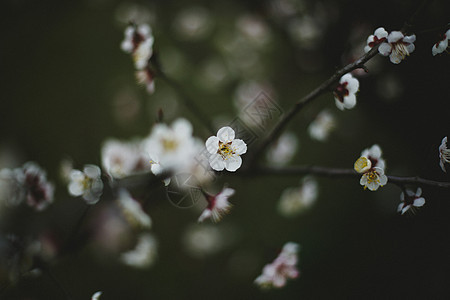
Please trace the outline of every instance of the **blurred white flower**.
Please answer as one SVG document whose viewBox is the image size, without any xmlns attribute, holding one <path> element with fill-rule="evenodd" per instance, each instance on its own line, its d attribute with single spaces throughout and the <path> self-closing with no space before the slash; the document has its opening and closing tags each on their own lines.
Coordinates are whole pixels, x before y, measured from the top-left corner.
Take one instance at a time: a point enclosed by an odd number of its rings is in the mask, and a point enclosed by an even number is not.
<svg viewBox="0 0 450 300">
<path fill-rule="evenodd" d="M 13 170 L 5 168 L 5 169 L 0 170 L 0 205 L 4 204 L 7 206 L 11 205 L 16 206 L 23 202 L 25 195 L 25 190 L 23 184 L 23 173 L 22 169 L 18 168 Z"/>
<path fill-rule="evenodd" d="M 101 295 L 102 295 L 102 291 L 97 291 L 99 292 L 94 293 L 92 296 L 91 300 L 99 300 Z"/>
<path fill-rule="evenodd" d="M 385 56 L 389 56 L 391 63 L 398 64 L 404 59 L 412 53 L 415 49 L 414 43 L 416 39 L 415 35 L 408 36 L 404 36 L 402 32 L 398 31 L 393 31 L 387 36 L 387 40 L 380 45 L 378 49 L 379 53 Z"/>
<path fill-rule="evenodd" d="M 138 268 L 145 268 L 153 264 L 157 257 L 157 242 L 155 238 L 151 234 L 147 233 L 142 233 L 138 238 L 137 244 L 134 249 L 124 253 L 122 253 L 120 258 L 123 263 L 130 266 Z"/>
<path fill-rule="evenodd" d="M 313 49 L 317 47 L 320 41 L 323 36 L 323 27 L 320 21 L 313 16 L 305 15 L 301 17 L 296 17 L 288 21 L 288 31 L 292 39 L 297 43 L 299 47 L 306 49 Z"/>
<path fill-rule="evenodd" d="M 201 150 L 201 142 L 192 136 L 193 129 L 191 123 L 185 119 L 180 118 L 174 121 L 171 127 L 161 123 L 154 126 L 151 133 L 144 142 L 145 148 L 153 162 L 159 163 L 161 167 L 160 172 L 170 171 L 177 172 L 184 172 L 189 170 L 195 163 L 195 157 Z"/>
<path fill-rule="evenodd" d="M 212 195 L 204 193 L 206 199 L 208 203 L 208 205 L 200 216 L 197 222 L 203 222 L 206 218 L 210 218 L 213 222 L 217 222 L 227 213 L 228 213 L 231 208 L 231 203 L 229 203 L 228 198 L 235 194 L 235 190 L 231 188 L 224 188 L 222 191 L 215 195 Z"/>
<path fill-rule="evenodd" d="M 201 7 L 190 7 L 182 11 L 176 16 L 173 26 L 176 33 L 180 38 L 185 39 L 198 40 L 203 38 L 207 36 L 211 31 L 213 27 L 213 20 L 210 15 L 209 11 L 205 8 Z"/>
<path fill-rule="evenodd" d="M 313 178 L 309 177 L 305 177 L 300 187 L 290 188 L 285 189 L 282 194 L 278 203 L 278 212 L 282 215 L 286 217 L 292 217 L 298 215 L 306 209 L 310 207 L 316 201 L 318 193 L 318 187 L 317 183 Z"/>
<path fill-rule="evenodd" d="M 103 191 L 103 183 L 101 179 L 101 171 L 99 167 L 95 165 L 85 165 L 83 171 L 78 170 L 74 169 L 70 172 L 70 182 L 68 186 L 68 190 L 71 196 L 82 196 L 85 201 L 89 204 L 95 204 L 98 202 Z"/>
<path fill-rule="evenodd" d="M 148 62 L 151 57 L 153 53 L 153 45 L 154 41 L 153 37 L 147 39 L 140 43 L 132 54 L 133 59 L 135 63 L 135 68 L 138 70 L 142 70 L 146 68 L 148 64 Z"/>
<path fill-rule="evenodd" d="M 414 212 L 414 208 L 418 207 L 422 207 L 425 203 L 425 198 L 421 197 L 422 191 L 421 187 L 417 188 L 417 189 L 415 193 L 411 190 L 410 189 L 406 189 L 406 196 L 404 192 L 401 193 L 400 198 L 401 202 L 398 207 L 397 211 L 402 213 L 402 215 L 407 211 L 410 209 Z"/>
<path fill-rule="evenodd" d="M 340 78 L 339 84 L 334 91 L 334 96 L 336 105 L 340 110 L 349 109 L 353 108 L 356 104 L 356 95 L 355 95 L 359 88 L 359 81 L 355 78 L 349 73 L 347 73 Z"/>
<path fill-rule="evenodd" d="M 292 159 L 296 152 L 298 147 L 298 139 L 296 135 L 290 132 L 285 132 L 278 138 L 276 142 L 272 144 L 268 151 L 266 156 L 266 160 L 275 165 L 284 165 L 288 163 Z"/>
<path fill-rule="evenodd" d="M 311 123 L 308 128 L 308 132 L 311 138 L 322 142 L 326 141 L 330 133 L 336 126 L 336 122 L 334 116 L 326 110 L 322 110 L 317 116 Z"/>
<path fill-rule="evenodd" d="M 432 52 L 433 56 L 434 56 L 443 52 L 448 48 L 448 41 L 450 38 L 450 28 L 443 36 L 443 37 L 440 41 L 433 45 L 432 50 Z"/>
<path fill-rule="evenodd" d="M 363 174 L 360 180 L 360 184 L 364 186 L 364 189 L 368 188 L 369 190 L 373 191 L 377 190 L 380 186 L 384 186 L 387 182 L 387 177 L 384 173 L 384 169 L 377 167 L 373 167 L 371 161 L 366 157 L 362 156 L 355 162 L 354 167 L 355 171 Z"/>
<path fill-rule="evenodd" d="M 141 141 L 125 142 L 113 139 L 109 139 L 104 142 L 101 150 L 102 166 L 108 175 L 113 178 L 120 178 L 142 172 L 148 172 L 151 168 L 148 155 L 144 149 Z"/>
<path fill-rule="evenodd" d="M 135 52 L 141 43 L 145 42 L 147 40 L 153 40 L 152 32 L 150 26 L 146 24 L 142 24 L 137 26 L 133 25 L 128 26 L 125 30 L 125 37 L 121 44 L 121 48 L 124 52 L 131 53 Z"/>
<path fill-rule="evenodd" d="M 189 226 L 183 236 L 183 244 L 187 252 L 191 255 L 198 258 L 203 258 L 208 255 L 212 255 L 218 252 L 223 248 L 224 244 L 223 234 L 221 229 L 217 226 L 203 224 L 201 225 Z"/>
<path fill-rule="evenodd" d="M 374 34 L 369 36 L 367 40 L 367 44 L 364 49 L 364 50 L 366 53 L 370 51 L 373 47 L 383 42 L 387 39 L 388 33 L 383 27 L 379 27 L 379 28 L 375 30 Z"/>
<path fill-rule="evenodd" d="M 45 209 L 49 204 L 53 202 L 54 190 L 54 185 L 47 181 L 46 172 L 42 169 L 36 164 L 32 162 L 24 163 L 22 170 L 23 173 L 18 172 L 22 178 L 23 185 L 25 189 L 26 193 L 26 201 L 29 206 L 39 211 Z"/>
<path fill-rule="evenodd" d="M 240 32 L 244 34 L 245 38 L 253 44 L 257 46 L 262 46 L 269 42 L 271 37 L 271 33 L 267 25 L 264 20 L 256 15 L 242 15 L 237 20 L 236 25 Z"/>
<path fill-rule="evenodd" d="M 217 136 L 213 136 L 209 137 L 205 143 L 207 151 L 211 154 L 209 160 L 211 168 L 217 171 L 221 171 L 225 169 L 232 172 L 236 171 L 240 167 L 242 163 L 242 159 L 239 155 L 245 154 L 247 150 L 247 146 L 243 140 L 239 139 L 235 139 L 235 134 L 234 130 L 230 127 L 226 126 L 221 128 L 217 133 Z"/>
<path fill-rule="evenodd" d="M 296 278 L 299 276 L 299 272 L 297 268 L 299 245 L 293 242 L 289 242 L 284 245 L 282 250 L 278 257 L 270 264 L 268 264 L 264 267 L 261 275 L 255 279 L 254 283 L 263 288 L 280 288 L 286 285 L 287 280 Z"/>
<path fill-rule="evenodd" d="M 443 171 L 446 172 L 446 170 L 445 163 L 450 163 L 450 149 L 447 148 L 447 137 L 444 137 L 439 148 L 440 166 Z"/>
<path fill-rule="evenodd" d="M 127 221 L 132 225 L 136 227 L 145 228 L 150 228 L 152 223 L 150 216 L 144 212 L 140 203 L 132 197 L 128 191 L 124 189 L 121 189 L 117 200 L 118 204 L 122 211 Z"/>
</svg>

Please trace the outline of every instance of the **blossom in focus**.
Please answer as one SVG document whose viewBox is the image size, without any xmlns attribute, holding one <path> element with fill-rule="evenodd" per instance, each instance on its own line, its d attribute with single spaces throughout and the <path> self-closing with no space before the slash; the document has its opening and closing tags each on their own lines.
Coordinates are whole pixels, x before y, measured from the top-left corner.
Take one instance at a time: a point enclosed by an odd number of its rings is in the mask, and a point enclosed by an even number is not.
<svg viewBox="0 0 450 300">
<path fill-rule="evenodd" d="M 185 119 L 181 118 L 174 121 L 170 127 L 165 124 L 159 123 L 154 126 L 151 133 L 144 142 L 145 148 L 149 155 L 152 162 L 160 164 L 161 169 L 157 170 L 160 172 L 170 171 L 181 172 L 188 170 L 195 164 L 195 156 L 201 151 L 201 142 L 193 137 L 193 129 L 191 123 Z"/>
<path fill-rule="evenodd" d="M 322 110 L 317 116 L 311 123 L 308 128 L 308 132 L 311 138 L 320 141 L 325 141 L 328 137 L 330 133 L 336 126 L 336 124 L 334 116 L 326 110 Z"/>
<path fill-rule="evenodd" d="M 149 158 L 143 147 L 142 143 L 140 141 L 132 142 L 125 142 L 113 139 L 108 139 L 103 145 L 101 150 L 102 166 L 110 178 L 120 178 L 142 172 L 150 171 L 151 165 L 149 161 Z"/>
<path fill-rule="evenodd" d="M 239 139 L 235 139 L 235 134 L 234 130 L 230 127 L 226 126 L 219 129 L 216 136 L 212 136 L 208 138 L 205 144 L 207 150 L 211 155 L 209 158 L 211 168 L 217 171 L 221 171 L 224 169 L 233 172 L 240 168 L 242 161 L 241 155 L 246 153 L 247 149 L 247 145 L 243 140 Z"/>
<path fill-rule="evenodd" d="M 362 156 L 356 161 L 354 165 L 354 169 L 359 173 L 363 174 L 360 180 L 360 184 L 364 186 L 364 189 L 368 188 L 369 190 L 373 191 L 377 190 L 380 186 L 384 186 L 387 182 L 387 177 L 384 173 L 383 169 L 379 167 L 373 167 L 371 161 L 366 157 Z"/>
<path fill-rule="evenodd" d="M 440 41 L 433 45 L 432 49 L 432 53 L 434 57 L 435 56 L 445 51 L 447 51 L 446 50 L 448 46 L 448 41 L 450 38 L 450 28 L 443 36 L 443 37 Z"/>
<path fill-rule="evenodd" d="M 301 187 L 289 188 L 285 189 L 282 194 L 278 203 L 278 212 L 282 215 L 286 217 L 292 217 L 297 215 L 303 211 L 308 208 L 314 203 L 317 198 L 318 192 L 318 187 L 316 181 L 310 177 L 305 177 L 302 183 Z"/>
<path fill-rule="evenodd" d="M 128 223 L 137 227 L 144 228 L 150 228 L 152 223 L 150 216 L 143 210 L 141 204 L 131 196 L 129 192 L 122 188 L 119 192 L 119 196 L 117 200 L 118 204 L 122 211 Z"/>
<path fill-rule="evenodd" d="M 440 166 L 443 171 L 446 172 L 446 170 L 445 163 L 450 163 L 450 149 L 447 148 L 447 137 L 444 137 L 439 148 Z"/>
<path fill-rule="evenodd" d="M 367 40 L 367 44 L 364 49 L 364 50 L 366 53 L 370 51 L 373 47 L 383 42 L 387 39 L 388 33 L 383 27 L 379 27 L 381 28 L 376 29 L 373 35 L 370 35 Z"/>
<path fill-rule="evenodd" d="M 254 283 L 263 288 L 280 288 L 286 285 L 287 280 L 296 278 L 299 276 L 299 272 L 297 268 L 299 245 L 293 242 L 289 242 L 284 245 L 282 250 L 278 257 L 270 264 L 268 264 L 264 267 L 261 275 L 255 279 Z"/>
<path fill-rule="evenodd" d="M 416 190 L 415 194 L 412 190 L 407 189 L 406 192 L 406 196 L 404 192 L 401 193 L 400 198 L 401 202 L 398 207 L 397 211 L 402 213 L 402 215 L 407 211 L 410 209 L 414 209 L 416 207 L 421 207 L 425 204 L 425 200 L 422 196 L 421 198 L 422 191 L 420 187 Z"/>
<path fill-rule="evenodd" d="M 26 193 L 26 201 L 28 205 L 34 208 L 39 211 L 44 209 L 53 201 L 54 191 L 54 185 L 47 181 L 46 172 L 42 169 L 36 164 L 32 162 L 27 162 L 29 163 L 25 163 L 22 169 L 23 173 L 23 185 L 25 189 Z"/>
<path fill-rule="evenodd" d="M 94 204 L 98 202 L 103 191 L 103 183 L 101 179 L 101 171 L 99 167 L 95 165 L 85 165 L 83 171 L 77 170 L 75 169 L 70 172 L 70 182 L 68 186 L 68 190 L 70 195 L 75 196 L 82 196 L 85 201 L 89 204 Z"/>
<path fill-rule="evenodd" d="M 276 165 L 284 165 L 292 159 L 295 154 L 298 147 L 298 140 L 295 134 L 287 132 L 281 135 L 277 140 L 269 149 L 267 153 L 267 160 Z"/>
<path fill-rule="evenodd" d="M 408 36 L 404 36 L 402 32 L 398 31 L 393 31 L 387 36 L 387 40 L 380 45 L 378 49 L 379 53 L 385 56 L 389 56 L 391 62 L 395 64 L 399 64 L 405 57 L 410 55 L 415 49 L 414 43 L 416 39 L 415 35 Z"/>
<path fill-rule="evenodd" d="M 142 233 L 138 238 L 137 244 L 134 249 L 124 253 L 122 253 L 120 258 L 123 263 L 130 266 L 137 268 L 145 268 L 151 265 L 155 262 L 157 255 L 157 242 L 155 238 L 151 234 L 147 233 Z"/>
<path fill-rule="evenodd" d="M 334 91 L 335 102 L 337 107 L 341 110 L 353 108 L 356 104 L 356 95 L 355 95 L 359 88 L 359 81 L 355 78 L 349 73 L 347 73 L 340 78 L 339 84 Z"/>
<path fill-rule="evenodd" d="M 200 216 L 198 220 L 199 222 L 203 222 L 205 219 L 210 218 L 214 222 L 218 222 L 231 208 L 231 204 L 228 200 L 228 198 L 235 194 L 235 190 L 231 188 L 224 188 L 222 191 L 215 195 L 211 195 L 204 192 L 205 197 L 208 203 L 208 205 Z"/>
</svg>

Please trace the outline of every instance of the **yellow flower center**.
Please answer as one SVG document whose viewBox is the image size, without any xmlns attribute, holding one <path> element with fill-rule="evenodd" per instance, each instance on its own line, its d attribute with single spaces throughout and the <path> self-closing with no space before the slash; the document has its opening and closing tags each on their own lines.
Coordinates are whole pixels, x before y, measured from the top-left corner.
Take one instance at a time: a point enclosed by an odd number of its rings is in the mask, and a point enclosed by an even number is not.
<svg viewBox="0 0 450 300">
<path fill-rule="evenodd" d="M 393 51 L 399 54 L 402 60 L 403 59 L 407 56 L 409 56 L 409 52 L 406 47 L 402 42 L 398 42 L 400 43 L 394 43 L 393 46 Z"/>
<path fill-rule="evenodd" d="M 162 142 L 163 148 L 167 151 L 171 151 L 175 150 L 178 146 L 178 142 L 172 139 L 163 139 Z"/>
<path fill-rule="evenodd" d="M 230 144 L 231 144 L 231 142 L 226 144 L 221 142 L 219 142 L 219 145 L 218 154 L 220 154 L 224 160 L 225 160 L 231 157 L 235 154 L 235 152 L 232 148 Z"/>
</svg>

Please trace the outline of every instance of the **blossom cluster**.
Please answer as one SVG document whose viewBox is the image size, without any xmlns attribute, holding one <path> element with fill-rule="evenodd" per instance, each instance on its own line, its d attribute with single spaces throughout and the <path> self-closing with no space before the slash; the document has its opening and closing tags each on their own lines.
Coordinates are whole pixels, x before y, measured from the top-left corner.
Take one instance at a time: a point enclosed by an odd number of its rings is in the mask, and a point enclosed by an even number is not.
<svg viewBox="0 0 450 300">
<path fill-rule="evenodd" d="M 398 31 L 393 31 L 389 33 L 382 27 L 381 28 L 376 29 L 373 35 L 370 35 L 367 40 L 367 44 L 365 48 L 364 47 L 365 52 L 369 52 L 374 46 L 379 45 L 378 50 L 379 53 L 384 56 L 389 56 L 391 63 L 398 64 L 408 56 L 416 49 L 414 43 L 416 39 L 416 35 L 405 36 L 402 32 Z"/>
<path fill-rule="evenodd" d="M 368 188 L 369 190 L 374 191 L 380 187 L 386 184 L 388 179 L 386 175 L 384 175 L 385 163 L 384 159 L 382 159 L 382 152 L 380 147 L 375 144 L 370 148 L 363 150 L 359 159 L 355 162 L 354 167 L 355 171 L 362 174 L 362 176 L 360 180 L 360 184 L 364 186 L 364 189 Z"/>
<path fill-rule="evenodd" d="M 131 24 L 125 29 L 125 37 L 121 45 L 121 49 L 125 52 L 131 54 L 133 59 L 136 70 L 136 77 L 138 82 L 146 86 L 147 91 L 151 94 L 153 93 L 155 88 L 154 83 L 154 71 L 151 69 L 150 60 L 153 54 L 154 36 L 153 38 L 151 27 L 146 24 L 139 25 Z"/>
</svg>

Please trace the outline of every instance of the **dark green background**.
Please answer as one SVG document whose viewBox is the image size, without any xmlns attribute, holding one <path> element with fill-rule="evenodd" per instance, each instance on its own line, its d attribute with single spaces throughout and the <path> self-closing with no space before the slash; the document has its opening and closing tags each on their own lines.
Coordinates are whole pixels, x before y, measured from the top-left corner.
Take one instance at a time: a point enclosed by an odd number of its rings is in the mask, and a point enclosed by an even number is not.
<svg viewBox="0 0 450 300">
<path fill-rule="evenodd" d="M 285 187 L 298 185 L 300 177 L 270 177 L 244 178 L 228 176 L 218 179 L 216 190 L 225 182 L 238 191 L 232 199 L 235 208 L 218 226 L 232 226 L 235 243 L 215 256 L 198 259 L 191 258 L 182 247 L 181 237 L 186 227 L 196 221 L 198 211 L 176 209 L 165 200 L 157 199 L 151 204 L 152 229 L 159 241 L 159 260 L 145 272 L 124 267 L 112 259 L 100 259 L 89 246 L 57 260 L 51 267 L 53 274 L 74 299 L 88 299 L 97 290 L 105 291 L 101 299 L 221 299 L 420 298 L 447 298 L 450 291 L 450 221 L 450 193 L 444 190 L 423 188 L 427 203 L 416 216 L 400 216 L 395 213 L 401 190 L 391 184 L 374 193 L 364 191 L 356 180 L 319 178 L 319 199 L 311 210 L 293 219 L 285 219 L 276 213 L 277 200 Z M 3 222 L 2 233 L 27 231 L 31 219 L 41 227 L 59 227 L 63 233 L 68 233 L 84 209 L 83 202 L 68 196 L 64 185 L 57 180 L 59 163 L 65 157 L 70 156 L 79 168 L 86 163 L 100 164 L 100 146 L 107 137 L 128 138 L 147 135 L 159 109 L 164 109 L 168 122 L 179 116 L 187 117 L 194 125 L 196 136 L 206 139 L 209 135 L 183 106 L 173 108 L 164 98 L 176 92 L 162 80 L 156 79 L 156 94 L 149 96 L 134 83 L 133 67 L 130 57 L 120 50 L 124 26 L 114 18 L 120 1 L 19 1 L 7 0 L 0 3 L 1 45 L 0 147 L 12 149 L 18 154 L 20 164 L 1 167 L 16 167 L 29 160 L 36 161 L 47 170 L 50 178 L 57 183 L 56 203 L 37 217 L 30 217 L 30 212 L 15 215 L 12 222 L 21 228 L 12 228 Z M 438 148 L 442 137 L 450 134 L 449 107 L 449 54 L 433 58 L 430 47 L 439 39 L 435 31 L 417 35 L 416 51 L 400 65 L 391 64 L 387 58 L 378 57 L 377 71 L 361 79 L 357 108 L 342 113 L 335 107 L 332 93 L 326 94 L 296 117 L 290 128 L 299 136 L 301 147 L 293 163 L 350 168 L 362 149 L 377 143 L 383 148 L 389 175 L 410 176 L 415 175 L 446 182 L 450 178 L 439 169 Z M 214 43 L 214 37 L 223 32 L 232 32 L 237 16 L 248 13 L 262 17 L 270 28 L 273 42 L 262 52 L 261 59 L 265 71 L 256 76 L 274 85 L 278 102 L 285 110 L 343 65 L 341 58 L 353 45 L 348 42 L 353 28 L 362 28 L 361 42 L 379 26 L 384 26 L 388 31 L 400 29 L 417 7 L 420 1 L 305 1 L 306 12 L 320 5 L 331 15 L 318 48 L 305 50 L 295 46 L 283 27 L 267 14 L 267 1 L 141 1 L 156 17 L 152 25 L 157 53 L 164 59 L 166 49 L 175 49 L 186 57 L 181 73 L 174 75 L 188 93 L 210 116 L 225 115 L 231 119 L 236 114 L 230 99 L 243 74 L 233 73 L 230 80 L 217 89 L 205 89 L 196 74 L 208 58 L 221 57 L 221 52 Z M 301 276 L 281 290 L 262 292 L 252 283 L 265 264 L 272 261 L 280 247 L 289 240 L 301 244 L 300 264 Z M 179 10 L 194 5 L 207 7 L 216 23 L 208 38 L 198 41 L 179 40 L 173 31 L 173 22 Z M 3 290 L 0 299 L 63 299 L 64 295 L 47 276 L 25 279 Z M 326 143 L 310 141 L 305 131 L 308 120 L 323 107 L 328 107 L 340 124 Z M 448 24 L 448 2 L 431 1 L 416 19 L 417 31 Z M 114 98 L 123 86 L 138 96 L 139 111 L 133 119 L 120 123 L 114 116 Z M 378 83 L 387 75 L 396 77 L 404 91 L 390 101 L 386 100 Z M 237 266 L 231 267 L 230 261 L 237 257 L 249 257 Z M 313 72 L 301 64 L 307 61 L 313 66 Z"/>
</svg>

